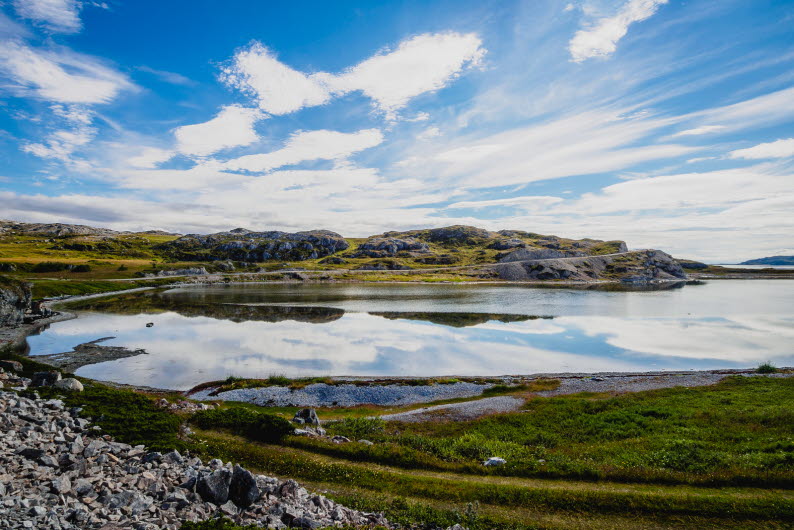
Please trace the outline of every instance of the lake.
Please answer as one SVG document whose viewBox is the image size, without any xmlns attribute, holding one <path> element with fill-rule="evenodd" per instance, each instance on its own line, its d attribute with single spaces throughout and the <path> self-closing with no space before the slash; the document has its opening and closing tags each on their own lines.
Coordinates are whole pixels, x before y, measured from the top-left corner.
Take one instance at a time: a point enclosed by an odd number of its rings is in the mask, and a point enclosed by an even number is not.
<svg viewBox="0 0 794 530">
<path fill-rule="evenodd" d="M 276 374 L 291 377 L 323 375 L 400 376 L 487 375 L 575 372 L 749 368 L 768 360 L 779 366 L 794 366 L 794 280 L 720 280 L 633 290 L 616 286 L 601 288 L 544 288 L 518 285 L 436 284 L 257 284 L 196 286 L 134 293 L 85 301 L 77 319 L 58 323 L 28 339 L 31 356 L 64 352 L 81 343 L 112 336 L 101 344 L 147 350 L 148 354 L 85 366 L 76 371 L 81 376 L 130 384 L 179 389 L 229 376 L 264 377 Z"/>
</svg>

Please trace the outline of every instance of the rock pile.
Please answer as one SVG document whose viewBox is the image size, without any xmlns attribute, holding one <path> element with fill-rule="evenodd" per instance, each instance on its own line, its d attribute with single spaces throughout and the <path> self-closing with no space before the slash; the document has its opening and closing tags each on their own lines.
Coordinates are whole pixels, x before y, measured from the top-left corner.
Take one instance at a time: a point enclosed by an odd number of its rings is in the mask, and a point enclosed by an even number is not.
<svg viewBox="0 0 794 530">
<path fill-rule="evenodd" d="M 253 474 L 241 467 L 217 460 L 204 464 L 199 458 L 184 456 L 175 451 L 163 454 L 117 442 L 78 416 L 79 409 L 66 410 L 62 401 L 24 398 L 14 393 L 0 391 L 0 528 L 71 529 L 84 528 L 152 530 L 179 528 L 183 521 L 200 521 L 222 514 L 240 524 L 255 524 L 269 528 L 313 528 L 344 525 L 368 527 L 376 525 L 392 527 L 382 515 L 351 510 L 320 495 L 311 494 L 293 480 L 280 481 L 276 478 Z"/>
</svg>

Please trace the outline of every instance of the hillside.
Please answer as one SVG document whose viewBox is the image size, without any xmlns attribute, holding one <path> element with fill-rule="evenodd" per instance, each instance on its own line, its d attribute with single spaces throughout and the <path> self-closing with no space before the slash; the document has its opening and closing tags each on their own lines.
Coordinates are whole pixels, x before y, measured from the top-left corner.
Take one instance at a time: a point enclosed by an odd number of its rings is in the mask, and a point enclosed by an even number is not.
<svg viewBox="0 0 794 530">
<path fill-rule="evenodd" d="M 762 265 L 785 266 L 794 266 L 794 256 L 770 256 L 772 257 L 767 257 L 750 260 L 740 263 L 740 265 Z"/>
<path fill-rule="evenodd" d="M 686 273 L 672 257 L 660 251 L 628 251 L 626 242 L 589 239 L 572 239 L 520 230 L 491 231 L 471 226 L 454 226 L 397 232 L 392 231 L 363 238 L 349 238 L 337 233 L 321 229 L 291 233 L 280 231 L 257 231 L 240 228 L 217 233 L 180 235 L 153 231 L 133 233 L 79 225 L 22 223 L 0 220 L 0 272 L 30 280 L 117 280 L 129 278 L 248 274 L 237 279 L 382 281 L 387 280 L 414 281 L 608 281 L 643 282 L 686 278 Z M 113 290 L 113 286 L 103 286 L 102 290 Z"/>
</svg>

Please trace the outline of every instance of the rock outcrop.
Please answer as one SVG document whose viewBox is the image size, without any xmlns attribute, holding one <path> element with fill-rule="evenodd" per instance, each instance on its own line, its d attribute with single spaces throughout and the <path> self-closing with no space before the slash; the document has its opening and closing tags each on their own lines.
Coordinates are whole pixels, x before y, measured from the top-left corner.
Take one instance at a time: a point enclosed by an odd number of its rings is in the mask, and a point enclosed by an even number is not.
<svg viewBox="0 0 794 530">
<path fill-rule="evenodd" d="M 0 276 L 0 327 L 14 327 L 20 325 L 24 319 L 24 314 L 30 305 L 31 301 L 31 292 L 29 284 L 6 277 Z"/>
<path fill-rule="evenodd" d="M 668 254 L 657 250 L 647 250 L 615 255 L 572 257 L 552 259 L 541 259 L 517 261 L 506 261 L 494 266 L 493 270 L 501 279 L 513 281 L 528 281 L 561 280 L 573 281 L 618 280 L 628 283 L 648 283 L 653 281 L 683 279 L 687 277 L 681 265 Z"/>
<path fill-rule="evenodd" d="M 205 464 L 198 458 L 172 451 L 168 453 L 148 452 L 144 446 L 133 446 L 115 441 L 79 416 L 79 409 L 66 410 L 62 401 L 24 398 L 12 393 L 0 392 L 0 528 L 62 529 L 105 528 L 126 528 L 142 530 L 176 530 L 185 521 L 199 521 L 222 515 L 241 525 L 255 525 L 269 528 L 368 527 L 395 527 L 380 514 L 359 512 L 338 504 L 323 496 L 310 493 L 293 480 L 282 481 L 272 477 L 256 475 L 245 469 L 216 459 Z"/>
<path fill-rule="evenodd" d="M 291 233 L 277 231 L 255 232 L 240 228 L 230 231 L 207 235 L 190 234 L 158 246 L 158 249 L 171 258 L 183 260 L 231 260 L 249 262 L 259 262 L 272 260 L 285 261 L 298 261 L 325 257 L 348 248 L 350 244 L 340 235 L 332 231 L 319 230 Z"/>
<path fill-rule="evenodd" d="M 116 235 L 123 233 L 109 229 L 103 228 L 97 228 L 84 225 L 77 225 L 58 223 L 27 223 L 5 220 L 0 220 L 0 233 L 11 232 L 27 235 L 34 235 L 50 237 L 79 236 Z"/>
<path fill-rule="evenodd" d="M 360 245 L 352 257 L 369 257 L 373 258 L 392 257 L 396 256 L 400 253 L 408 253 L 412 255 L 415 253 L 428 253 L 430 250 L 427 244 L 413 238 L 386 238 L 376 237 L 368 240 Z"/>
</svg>

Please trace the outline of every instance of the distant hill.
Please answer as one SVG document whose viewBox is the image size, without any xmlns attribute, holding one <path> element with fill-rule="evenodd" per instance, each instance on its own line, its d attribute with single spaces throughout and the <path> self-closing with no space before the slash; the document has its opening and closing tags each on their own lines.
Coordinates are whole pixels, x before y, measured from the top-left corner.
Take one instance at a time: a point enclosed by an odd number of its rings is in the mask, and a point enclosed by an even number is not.
<svg viewBox="0 0 794 530">
<path fill-rule="evenodd" d="M 750 260 L 742 262 L 740 265 L 777 265 L 794 266 L 794 256 L 770 256 L 772 257 L 767 257 Z"/>
</svg>

